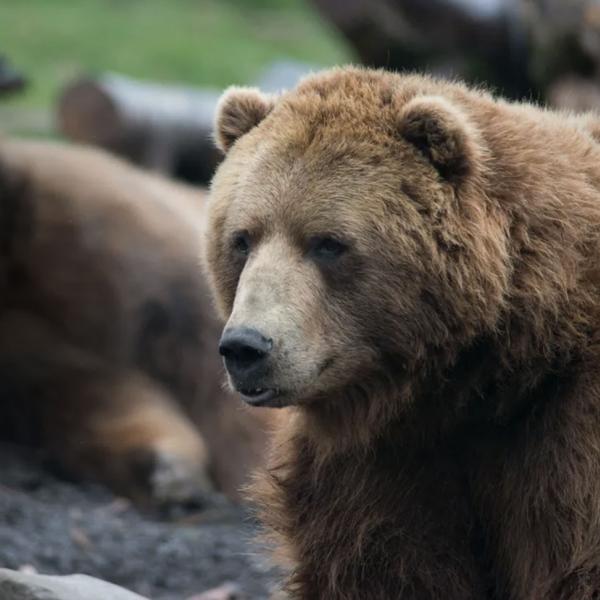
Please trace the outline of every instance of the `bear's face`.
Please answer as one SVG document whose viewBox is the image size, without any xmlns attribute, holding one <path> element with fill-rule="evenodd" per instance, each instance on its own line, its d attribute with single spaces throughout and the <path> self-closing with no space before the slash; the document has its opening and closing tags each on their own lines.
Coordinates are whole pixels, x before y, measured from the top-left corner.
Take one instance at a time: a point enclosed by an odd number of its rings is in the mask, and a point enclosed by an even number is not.
<svg viewBox="0 0 600 600">
<path fill-rule="evenodd" d="M 469 252 L 455 230 L 457 190 L 474 179 L 478 148 L 459 112 L 442 98 L 426 96 L 409 98 L 394 95 L 386 86 L 372 90 L 376 77 L 362 71 L 351 71 L 358 80 L 350 91 L 340 74 L 305 82 L 298 90 L 275 100 L 253 90 L 235 89 L 224 95 L 217 119 L 217 138 L 227 155 L 212 184 L 207 241 L 207 264 L 219 306 L 227 320 L 220 346 L 232 385 L 250 404 L 277 406 L 313 402 L 385 372 L 398 379 L 408 375 L 424 360 L 429 349 L 448 342 L 456 320 L 464 320 L 462 335 L 474 336 L 484 320 L 493 319 L 500 300 L 478 273 L 467 273 L 451 255 Z M 461 299 L 449 301 L 447 295 L 459 293 Z"/>
</svg>

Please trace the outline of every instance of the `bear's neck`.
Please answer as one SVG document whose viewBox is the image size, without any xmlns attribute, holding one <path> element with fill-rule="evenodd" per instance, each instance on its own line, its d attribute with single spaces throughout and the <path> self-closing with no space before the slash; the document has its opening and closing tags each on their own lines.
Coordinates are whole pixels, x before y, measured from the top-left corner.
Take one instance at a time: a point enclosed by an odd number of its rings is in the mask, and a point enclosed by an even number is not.
<svg viewBox="0 0 600 600">
<path fill-rule="evenodd" d="M 388 439 L 408 449 L 432 448 L 462 436 L 471 429 L 503 428 L 525 417 L 544 402 L 545 391 L 568 378 L 582 358 L 572 347 L 547 356 L 536 353 L 521 359 L 517 365 L 505 357 L 510 354 L 505 340 L 491 337 L 480 337 L 467 348 L 451 356 L 433 356 L 430 365 L 422 365 L 416 374 L 399 373 L 397 377 L 390 376 L 389 370 L 364 379 L 365 383 L 301 408 L 296 426 L 319 450 L 322 455 L 340 453 L 372 451 L 375 442 Z"/>
<path fill-rule="evenodd" d="M 293 598 L 321 597 L 323 589 L 336 590 L 328 595 L 333 598 L 364 598 L 365 588 L 361 579 L 367 547 L 373 567 L 369 569 L 368 590 L 390 575 L 387 561 L 390 556 L 405 558 L 421 555 L 406 544 L 413 539 L 418 546 L 423 523 L 433 518 L 441 527 L 434 537 L 437 551 L 445 535 L 470 545 L 473 532 L 477 538 L 477 523 L 465 519 L 465 530 L 456 532 L 448 515 L 448 505 L 456 511 L 468 510 L 470 499 L 465 471 L 481 458 L 471 450 L 482 440 L 503 440 L 516 426 L 527 427 L 532 417 L 563 395 L 560 391 L 574 376 L 572 359 L 556 356 L 554 361 L 531 360 L 513 371 L 502 365 L 496 341 L 481 339 L 456 357 L 445 370 L 424 369 L 422 378 L 399 377 L 396 381 L 384 376 L 372 378 L 369 385 L 307 407 L 289 410 L 289 421 L 278 433 L 272 447 L 268 470 L 254 485 L 254 497 L 265 508 L 261 518 L 270 528 L 280 551 L 292 564 L 289 583 Z M 398 527 L 396 536 L 388 535 L 393 527 Z M 372 597 L 388 597 L 374 590 Z M 456 550 L 454 543 L 448 547 L 450 554 Z"/>
</svg>

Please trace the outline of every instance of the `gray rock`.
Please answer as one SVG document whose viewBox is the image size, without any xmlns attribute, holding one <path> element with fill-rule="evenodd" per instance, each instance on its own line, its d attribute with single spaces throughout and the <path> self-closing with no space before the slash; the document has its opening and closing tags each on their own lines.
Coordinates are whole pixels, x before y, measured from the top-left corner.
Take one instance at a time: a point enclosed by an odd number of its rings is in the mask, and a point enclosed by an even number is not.
<svg viewBox="0 0 600 600">
<path fill-rule="evenodd" d="M 85 575 L 52 576 L 24 573 L 7 569 L 0 569 L 0 600 L 146 600 L 141 596 L 101 580 Z"/>
</svg>

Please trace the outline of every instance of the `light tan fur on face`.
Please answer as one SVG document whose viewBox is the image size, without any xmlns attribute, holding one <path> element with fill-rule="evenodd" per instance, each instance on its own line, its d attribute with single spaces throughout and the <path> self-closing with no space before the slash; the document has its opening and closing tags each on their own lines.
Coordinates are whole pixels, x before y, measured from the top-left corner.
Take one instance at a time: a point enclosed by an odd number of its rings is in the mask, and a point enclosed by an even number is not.
<svg viewBox="0 0 600 600">
<path fill-rule="evenodd" d="M 347 377 L 361 378 L 383 359 L 368 338 L 373 334 L 367 316 L 378 307 L 379 314 L 389 314 L 391 322 L 380 327 L 387 331 L 393 322 L 410 316 L 420 302 L 419 286 L 433 287 L 439 274 L 416 259 L 431 255 L 432 263 L 445 260 L 437 246 L 452 246 L 451 213 L 437 232 L 436 217 L 447 212 L 445 193 L 455 187 L 479 187 L 482 167 L 486 152 L 473 125 L 461 127 L 465 120 L 462 110 L 434 94 L 413 98 L 415 93 L 393 94 L 388 79 L 382 79 L 382 98 L 376 98 L 367 86 L 357 88 L 372 106 L 365 113 L 363 104 L 338 106 L 334 93 L 323 103 L 322 114 L 315 113 L 312 90 L 298 96 L 284 95 L 256 127 L 237 139 L 213 182 L 207 257 L 222 312 L 228 316 L 234 306 L 228 325 L 256 327 L 259 317 L 240 312 L 246 297 L 261 294 L 262 301 L 253 304 L 255 312 L 268 314 L 275 310 L 271 296 L 285 283 L 288 294 L 276 301 L 280 312 L 282 302 L 289 317 L 278 325 L 277 331 L 261 331 L 265 336 L 275 339 L 276 347 L 285 348 L 285 360 L 275 352 L 273 378 L 265 383 L 286 390 L 288 401 L 305 401 L 348 383 Z M 327 278 L 307 255 L 307 241 L 318 235 L 335 235 L 350 245 L 349 257 L 332 270 L 330 278 L 345 277 L 334 290 Z M 502 301 L 497 290 L 481 290 L 484 280 L 465 287 L 464 317 L 473 322 L 471 335 Z M 438 168 L 452 171 L 452 178 L 432 185 L 424 173 L 404 172 L 403 163 L 417 153 L 417 160 L 426 161 L 417 148 L 425 145 L 437 153 L 429 158 Z M 472 252 L 492 254 L 499 277 L 506 277 L 504 240 L 488 225 L 489 232 Z M 420 363 L 423 353 L 418 333 L 407 318 L 404 333 L 405 355 L 400 359 L 399 369 Z M 240 231 L 248 232 L 254 249 L 242 272 L 231 258 L 232 238 Z M 376 261 L 398 262 L 398 272 L 405 276 L 383 286 Z M 262 281 L 278 279 L 258 291 L 246 271 L 256 268 Z M 386 197 L 390 191 L 402 193 L 402 200 L 392 205 Z M 404 235 L 389 255 L 388 240 L 398 240 L 400 231 Z M 374 303 L 369 297 L 377 288 L 383 291 Z M 271 260 L 264 261 L 264 246 L 269 245 Z M 431 229 L 424 235 L 421 223 L 429 220 Z M 235 94 L 227 94 L 228 105 L 234 104 Z M 390 154 L 388 147 L 397 147 L 397 155 Z M 294 309 L 301 298 L 302 312 Z M 474 215 L 476 224 L 483 215 Z M 319 339 L 310 338 L 316 330 Z M 353 292 L 362 297 L 351 299 Z"/>
<path fill-rule="evenodd" d="M 319 326 L 319 311 L 324 291 L 313 285 L 314 274 L 304 268 L 299 257 L 294 256 L 294 248 L 283 239 L 276 239 L 265 242 L 242 274 L 231 315 L 225 328 L 247 327 L 256 329 L 274 341 L 272 359 L 277 365 L 275 386 L 283 396 L 279 403 L 287 403 L 286 395 L 297 396 L 297 390 L 306 389 L 306 381 L 317 380 L 320 368 L 328 361 L 326 338 L 327 333 Z M 270 379 L 260 384 L 269 387 Z M 275 271 L 272 267 L 273 263 L 279 265 Z M 310 395 L 310 390 L 305 390 L 306 395 Z"/>
</svg>

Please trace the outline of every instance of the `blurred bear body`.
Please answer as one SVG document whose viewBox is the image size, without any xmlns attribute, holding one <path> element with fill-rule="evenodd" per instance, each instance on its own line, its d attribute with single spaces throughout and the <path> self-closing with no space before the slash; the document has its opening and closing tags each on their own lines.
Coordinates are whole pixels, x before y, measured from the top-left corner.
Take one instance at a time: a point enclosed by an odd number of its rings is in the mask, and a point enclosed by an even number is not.
<svg viewBox="0 0 600 600">
<path fill-rule="evenodd" d="M 260 353 L 224 348 L 231 383 L 250 403 L 290 408 L 271 451 L 270 467 L 254 488 L 265 520 L 279 539 L 290 569 L 287 591 L 291 598 L 342 600 L 500 600 L 592 600 L 600 595 L 600 149 L 594 138 L 598 117 L 569 115 L 502 101 L 462 85 L 428 78 L 349 68 L 313 75 L 281 97 L 266 97 L 255 90 L 233 89 L 222 98 L 216 124 L 216 139 L 227 154 L 213 181 L 209 209 L 206 261 L 229 339 L 241 330 L 268 341 Z"/>
<path fill-rule="evenodd" d="M 200 240 L 203 228 L 204 192 L 145 173 L 97 150 L 54 143 L 2 140 L 0 144 L 0 235 L 3 248 L 0 258 L 0 411 L 3 436 L 43 444 L 69 470 L 101 479 L 118 491 L 144 501 L 160 503 L 187 500 L 215 485 L 235 498 L 249 468 L 260 458 L 264 434 L 260 420 L 240 414 L 238 403 L 221 388 L 219 362 L 214 352 L 219 333 L 201 269 Z"/>
</svg>

